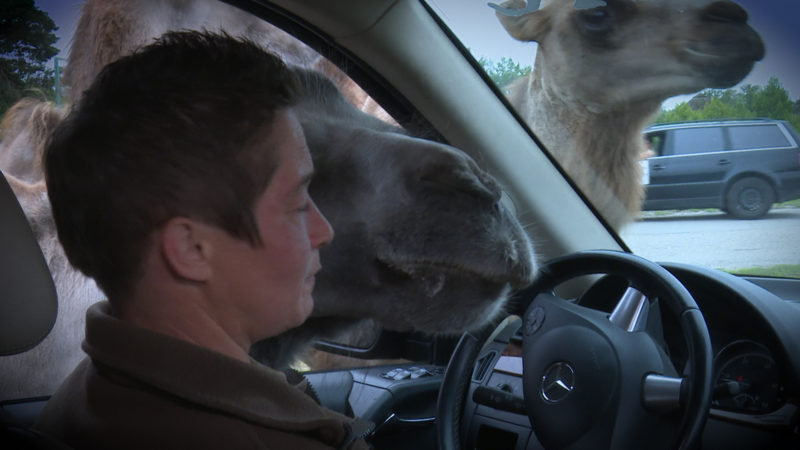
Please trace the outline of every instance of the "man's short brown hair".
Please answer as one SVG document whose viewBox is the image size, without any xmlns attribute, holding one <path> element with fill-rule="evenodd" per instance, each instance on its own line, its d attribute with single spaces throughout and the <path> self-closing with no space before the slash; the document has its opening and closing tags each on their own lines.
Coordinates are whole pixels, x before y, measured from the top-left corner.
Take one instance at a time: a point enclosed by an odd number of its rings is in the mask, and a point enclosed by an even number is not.
<svg viewBox="0 0 800 450">
<path fill-rule="evenodd" d="M 45 173 L 58 236 L 72 265 L 94 279 L 110 298 L 129 291 L 140 273 L 144 251 L 153 232 L 172 217 L 188 217 L 221 227 L 232 235 L 257 245 L 261 243 L 252 210 L 256 197 L 265 190 L 278 164 L 277 153 L 262 142 L 256 146 L 254 141 L 273 123 L 276 112 L 295 104 L 299 89 L 298 77 L 277 57 L 251 42 L 224 35 L 198 32 L 169 33 L 154 43 L 106 67 L 55 132 L 45 152 Z M 268 154 L 250 152 L 255 148 Z"/>
</svg>

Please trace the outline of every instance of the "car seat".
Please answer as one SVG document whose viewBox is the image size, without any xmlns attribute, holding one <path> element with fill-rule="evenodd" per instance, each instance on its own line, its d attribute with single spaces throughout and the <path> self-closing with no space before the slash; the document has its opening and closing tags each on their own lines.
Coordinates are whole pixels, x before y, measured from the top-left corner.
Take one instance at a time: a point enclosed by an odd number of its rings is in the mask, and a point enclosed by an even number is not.
<svg viewBox="0 0 800 450">
<path fill-rule="evenodd" d="M 0 171 L 0 357 L 21 353 L 34 347 L 46 337 L 55 323 L 58 307 L 55 286 L 43 255 L 20 205 L 4 175 Z M 53 439 L 31 429 L 4 408 L 0 407 L 0 448 L 63 449 L 67 447 Z"/>
</svg>

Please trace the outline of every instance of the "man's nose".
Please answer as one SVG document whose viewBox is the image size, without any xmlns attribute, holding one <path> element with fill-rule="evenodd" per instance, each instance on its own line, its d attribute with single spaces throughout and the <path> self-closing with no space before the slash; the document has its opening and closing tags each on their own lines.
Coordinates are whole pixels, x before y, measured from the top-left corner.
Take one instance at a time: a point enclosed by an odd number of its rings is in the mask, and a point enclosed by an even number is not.
<svg viewBox="0 0 800 450">
<path fill-rule="evenodd" d="M 309 229 L 309 236 L 313 248 L 318 248 L 328 244 L 331 242 L 334 236 L 334 231 L 331 225 L 312 200 L 311 205 Z"/>
</svg>

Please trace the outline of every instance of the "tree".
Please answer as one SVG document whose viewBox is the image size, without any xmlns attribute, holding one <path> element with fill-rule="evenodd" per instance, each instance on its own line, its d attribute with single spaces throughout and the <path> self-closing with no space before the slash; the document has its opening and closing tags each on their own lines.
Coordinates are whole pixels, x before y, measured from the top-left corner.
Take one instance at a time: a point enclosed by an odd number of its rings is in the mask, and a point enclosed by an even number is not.
<svg viewBox="0 0 800 450">
<path fill-rule="evenodd" d="M 531 66 L 522 66 L 510 58 L 506 57 L 501 57 L 500 62 L 496 63 L 486 58 L 482 57 L 477 61 L 497 86 L 501 88 L 520 77 L 530 74 L 532 69 Z"/>
<path fill-rule="evenodd" d="M 775 119 L 790 120 L 792 114 L 793 104 L 788 95 L 788 93 L 783 87 L 777 78 L 772 77 L 764 87 L 760 88 L 758 95 L 754 96 L 750 104 L 753 112 L 760 117 L 770 117 Z"/>
<path fill-rule="evenodd" d="M 33 0 L 3 0 L 0 4 L 0 114 L 4 113 L 11 105 L 23 96 L 37 94 L 48 99 L 54 98 L 54 70 L 46 68 L 46 62 L 60 51 L 52 45 L 59 39 L 53 32 L 58 29 L 52 19 L 43 11 L 36 7 Z"/>
<path fill-rule="evenodd" d="M 721 90 L 715 89 L 706 90 L 698 94 L 691 101 L 681 103 L 671 110 L 662 112 L 656 117 L 655 122 L 669 122 L 699 120 L 761 118 L 769 118 L 788 121 L 793 124 L 795 128 L 800 129 L 800 100 L 792 101 L 778 78 L 772 76 L 765 86 L 745 85 L 738 90 L 732 89 Z"/>
</svg>

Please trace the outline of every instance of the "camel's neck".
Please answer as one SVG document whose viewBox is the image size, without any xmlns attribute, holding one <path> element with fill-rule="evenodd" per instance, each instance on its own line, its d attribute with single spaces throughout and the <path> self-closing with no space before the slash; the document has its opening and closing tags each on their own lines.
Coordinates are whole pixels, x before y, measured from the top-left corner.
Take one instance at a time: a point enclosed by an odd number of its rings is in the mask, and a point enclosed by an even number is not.
<svg viewBox="0 0 800 450">
<path fill-rule="evenodd" d="M 548 79 L 540 68 L 541 66 L 537 60 L 537 68 L 526 79 L 518 81 L 510 93 L 512 104 L 517 105 L 521 114 L 534 132 L 550 151 L 556 154 L 576 154 L 602 166 L 607 165 L 617 165 L 620 159 L 640 154 L 642 145 L 642 131 L 661 102 L 657 100 L 605 107 L 601 110 L 587 102 L 572 98 L 566 99 L 559 92 L 557 84 L 559 80 Z"/>
<path fill-rule="evenodd" d="M 529 76 L 516 82 L 510 86 L 508 94 L 511 103 L 517 107 L 520 114 L 547 149 L 578 184 L 581 189 L 592 197 L 597 196 L 591 192 L 603 191 L 614 194 L 592 199 L 598 206 L 611 203 L 622 204 L 614 209 L 636 211 L 642 194 L 637 182 L 631 183 L 622 180 L 639 180 L 641 175 L 638 163 L 644 149 L 642 131 L 660 103 L 658 99 L 630 104 L 602 108 L 569 96 L 573 93 L 559 91 L 558 80 L 548 79 L 541 69 L 543 63 L 537 59 L 536 68 Z"/>
</svg>

